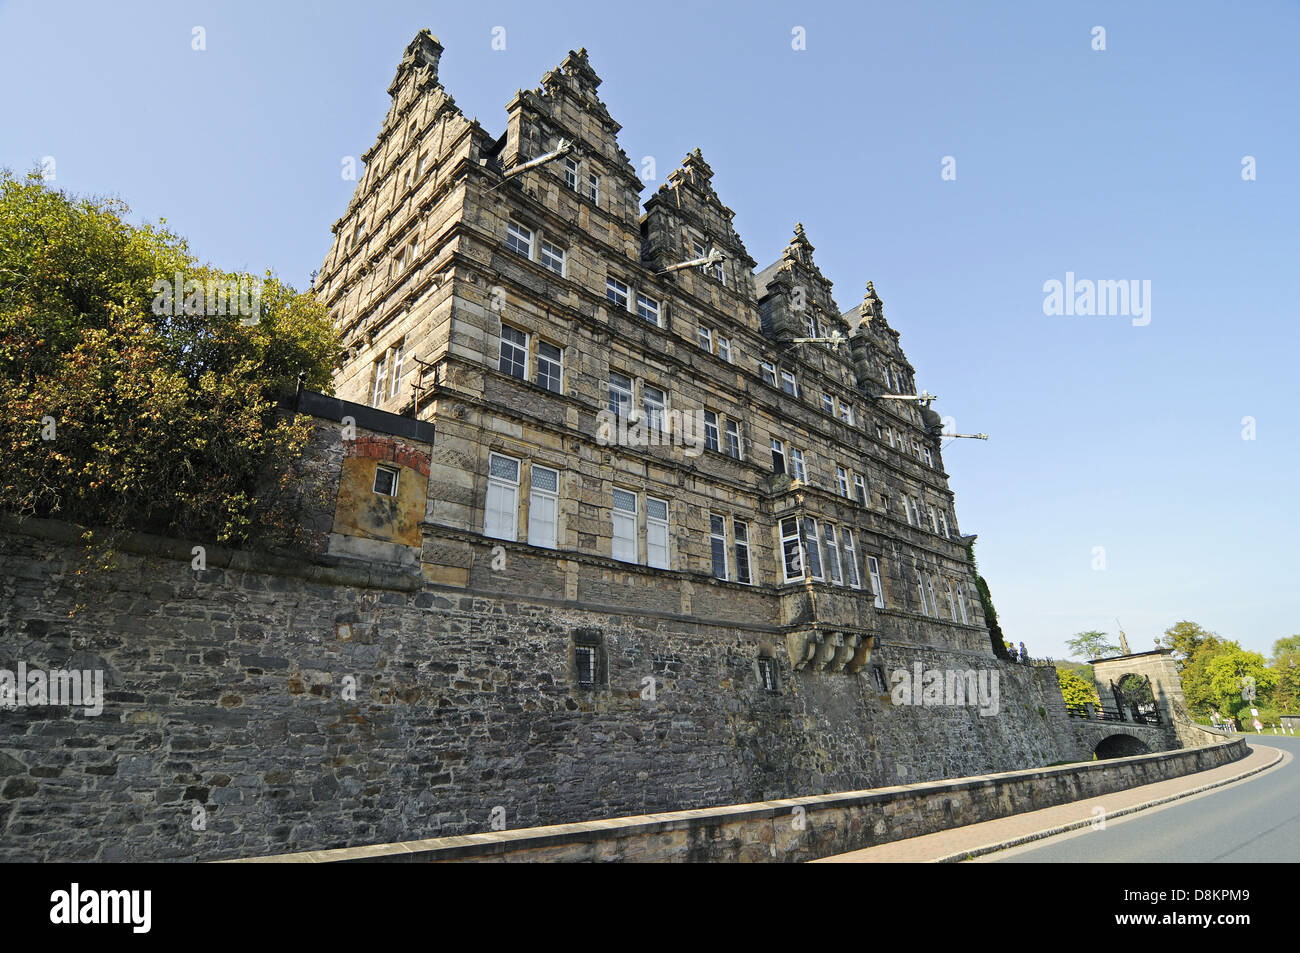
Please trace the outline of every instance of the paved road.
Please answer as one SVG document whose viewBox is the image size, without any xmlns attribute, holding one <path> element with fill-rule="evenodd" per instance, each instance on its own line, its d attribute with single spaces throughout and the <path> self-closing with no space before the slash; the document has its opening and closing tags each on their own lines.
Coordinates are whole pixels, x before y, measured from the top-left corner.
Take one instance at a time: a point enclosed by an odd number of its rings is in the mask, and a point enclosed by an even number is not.
<svg viewBox="0 0 1300 953">
<path fill-rule="evenodd" d="M 1215 862 L 1300 862 L 1300 736 L 1265 736 L 1250 736 L 1249 743 L 1281 749 L 1293 755 L 1278 766 L 1241 782 L 1109 822 L 1104 830 L 1087 830 L 1061 835 L 982 857 L 972 862 L 1070 863 Z"/>
</svg>

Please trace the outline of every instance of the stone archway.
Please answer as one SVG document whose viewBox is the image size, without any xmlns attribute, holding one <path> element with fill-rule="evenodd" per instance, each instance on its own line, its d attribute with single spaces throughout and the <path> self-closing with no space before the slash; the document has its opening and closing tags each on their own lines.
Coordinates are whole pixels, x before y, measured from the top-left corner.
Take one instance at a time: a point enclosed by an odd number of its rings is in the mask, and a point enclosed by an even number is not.
<svg viewBox="0 0 1300 953">
<path fill-rule="evenodd" d="M 1149 753 L 1149 749 L 1146 743 L 1131 735 L 1125 734 L 1114 734 L 1103 739 L 1095 746 L 1094 753 L 1098 760 L 1103 760 L 1133 756 Z"/>
</svg>

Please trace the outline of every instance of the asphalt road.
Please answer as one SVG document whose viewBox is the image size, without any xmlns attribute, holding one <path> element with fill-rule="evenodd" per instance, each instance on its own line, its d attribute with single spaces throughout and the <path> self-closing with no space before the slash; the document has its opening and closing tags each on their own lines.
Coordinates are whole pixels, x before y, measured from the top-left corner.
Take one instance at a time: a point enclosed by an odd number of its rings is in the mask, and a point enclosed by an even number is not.
<svg viewBox="0 0 1300 953">
<path fill-rule="evenodd" d="M 1108 822 L 1104 830 L 1084 829 L 982 857 L 972 862 L 1070 863 L 1233 862 L 1300 862 L 1300 736 L 1252 736 L 1248 743 L 1280 749 L 1293 755 L 1281 764 L 1258 775 L 1209 792 Z"/>
</svg>

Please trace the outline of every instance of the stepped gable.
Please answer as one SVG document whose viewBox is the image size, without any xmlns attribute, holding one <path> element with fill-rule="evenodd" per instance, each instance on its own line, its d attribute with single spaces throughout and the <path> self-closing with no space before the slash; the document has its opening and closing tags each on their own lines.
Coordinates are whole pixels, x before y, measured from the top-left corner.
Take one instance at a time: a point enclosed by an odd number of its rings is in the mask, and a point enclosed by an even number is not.
<svg viewBox="0 0 1300 953">
<path fill-rule="evenodd" d="M 680 165 L 647 201 L 642 223 L 644 241 L 643 258 L 649 266 L 658 269 L 692 257 L 695 249 L 687 245 L 687 236 L 715 247 L 735 263 L 737 273 L 748 276 L 755 264 L 733 224 L 735 213 L 721 201 L 712 183 L 713 171 L 697 147 L 685 157 Z M 748 299 L 751 283 L 743 280 L 735 283 L 739 292 Z"/>
<path fill-rule="evenodd" d="M 764 333 L 779 340 L 795 337 L 820 337 L 835 332 L 848 336 L 849 328 L 842 318 L 832 295 L 833 283 L 823 275 L 813 258 L 814 247 L 808 239 L 802 223 L 797 223 L 792 238 L 784 250 L 780 259 L 753 276 L 754 292 L 759 302 Z"/>
<path fill-rule="evenodd" d="M 535 89 L 519 90 L 506 106 L 508 115 L 506 131 L 499 141 L 494 157 L 504 172 L 558 149 L 562 140 L 571 144 L 568 156 L 576 170 L 577 189 L 565 182 L 569 163 L 554 161 L 520 174 L 520 188 L 538 197 L 564 187 L 588 197 L 594 175 L 598 209 L 611 216 L 622 234 L 620 244 L 633 246 L 637 240 L 642 182 L 616 136 L 621 128 L 597 93 L 602 81 L 591 65 L 585 47 L 568 53 L 559 66 L 547 71 Z"/>
</svg>

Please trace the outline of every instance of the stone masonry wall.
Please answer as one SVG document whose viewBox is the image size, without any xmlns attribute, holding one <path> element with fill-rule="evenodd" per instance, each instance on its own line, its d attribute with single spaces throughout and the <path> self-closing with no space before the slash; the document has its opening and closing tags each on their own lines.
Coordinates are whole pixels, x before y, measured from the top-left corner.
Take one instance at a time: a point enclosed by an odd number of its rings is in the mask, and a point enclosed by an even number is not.
<svg viewBox="0 0 1300 953">
<path fill-rule="evenodd" d="M 100 716 L 53 707 L 0 710 L 0 860 L 221 859 L 489 831 L 495 810 L 509 828 L 839 791 L 1028 767 L 1087 757 L 1072 739 L 1051 670 L 1001 664 L 980 654 L 886 643 L 859 674 L 792 672 L 782 641 L 766 626 L 747 629 L 704 624 L 664 610 L 645 614 L 535 597 L 525 601 L 466 594 L 374 568 L 303 563 L 209 550 L 207 571 L 191 570 L 187 549 L 162 541 L 120 554 L 116 572 L 81 576 L 82 553 L 55 524 L 34 522 L 0 533 L 0 668 L 103 668 L 107 699 Z M 871 668 L 909 668 L 916 660 L 935 668 L 998 668 L 1002 711 L 988 718 L 969 708 L 894 706 Z M 579 687 L 574 666 L 575 638 L 600 646 L 597 685 Z M 774 657 L 779 692 L 764 690 L 756 666 L 760 644 Z"/>
</svg>

